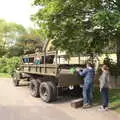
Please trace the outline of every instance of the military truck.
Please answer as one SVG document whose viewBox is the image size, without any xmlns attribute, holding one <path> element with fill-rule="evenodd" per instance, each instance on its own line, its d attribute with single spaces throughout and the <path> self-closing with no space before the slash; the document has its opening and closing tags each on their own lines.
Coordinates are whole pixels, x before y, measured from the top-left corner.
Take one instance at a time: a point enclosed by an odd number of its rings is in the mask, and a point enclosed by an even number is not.
<svg viewBox="0 0 120 120">
<path fill-rule="evenodd" d="M 44 51 L 43 49 L 43 52 L 37 52 L 33 54 L 28 54 L 24 55 L 21 59 L 21 62 L 18 68 L 14 71 L 13 78 L 13 82 L 15 86 L 18 86 L 20 81 L 24 79 L 25 80 L 29 81 L 29 86 L 31 95 L 35 97 L 39 97 L 45 102 L 50 102 L 56 100 L 56 99 L 59 95 L 60 92 L 65 89 L 73 89 L 77 92 L 79 91 L 80 93 L 78 94 L 81 94 L 81 90 L 80 86 L 83 82 L 82 78 L 79 75 L 74 69 L 77 67 L 81 67 L 81 65 L 79 64 L 69 64 L 69 61 L 67 64 L 67 60 L 63 57 L 65 57 L 65 55 L 59 55 L 57 51 L 46 51 L 46 46 Z"/>
</svg>

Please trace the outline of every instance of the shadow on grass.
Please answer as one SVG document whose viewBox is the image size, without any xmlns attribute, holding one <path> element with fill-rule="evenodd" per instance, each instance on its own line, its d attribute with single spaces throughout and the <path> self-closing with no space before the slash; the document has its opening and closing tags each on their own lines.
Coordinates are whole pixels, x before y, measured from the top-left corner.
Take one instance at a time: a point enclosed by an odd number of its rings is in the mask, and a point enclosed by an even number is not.
<svg viewBox="0 0 120 120">
<path fill-rule="evenodd" d="M 120 109 L 120 104 L 119 104 L 117 105 L 116 105 L 110 108 L 111 110 L 115 110 Z"/>
</svg>

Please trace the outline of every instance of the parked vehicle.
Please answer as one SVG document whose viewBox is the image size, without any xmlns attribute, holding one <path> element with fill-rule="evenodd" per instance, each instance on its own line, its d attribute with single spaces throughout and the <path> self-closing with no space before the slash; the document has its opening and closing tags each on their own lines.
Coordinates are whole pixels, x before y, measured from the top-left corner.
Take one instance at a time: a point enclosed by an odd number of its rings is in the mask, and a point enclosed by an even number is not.
<svg viewBox="0 0 120 120">
<path fill-rule="evenodd" d="M 19 68 L 16 69 L 13 75 L 13 82 L 15 86 L 18 86 L 20 81 L 23 79 L 25 79 L 29 81 L 30 82 L 29 86 L 30 88 L 30 92 L 32 96 L 36 97 L 40 96 L 41 99 L 45 102 L 50 102 L 56 100 L 57 96 L 59 96 L 60 91 L 64 91 L 62 90 L 72 88 L 70 87 L 71 85 L 73 89 L 80 94 L 81 94 L 82 90 L 81 90 L 80 86 L 83 82 L 83 80 L 82 79 L 74 69 L 74 68 L 78 67 L 82 67 L 81 66 L 80 64 L 70 64 L 66 62 L 66 60 L 63 55 L 58 55 L 58 52 L 54 51 L 49 51 L 48 53 L 45 49 L 43 52 L 36 52 L 38 53 L 24 55 L 21 59 L 21 65 L 20 63 Z M 61 63 L 61 59 L 62 57 L 62 61 Z"/>
</svg>

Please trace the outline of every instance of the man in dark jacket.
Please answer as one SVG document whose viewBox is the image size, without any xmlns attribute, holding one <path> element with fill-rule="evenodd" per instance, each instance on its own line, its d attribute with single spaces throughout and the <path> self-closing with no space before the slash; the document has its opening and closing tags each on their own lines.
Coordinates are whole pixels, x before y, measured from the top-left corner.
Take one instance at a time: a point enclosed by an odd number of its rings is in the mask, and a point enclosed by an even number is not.
<svg viewBox="0 0 120 120">
<path fill-rule="evenodd" d="M 84 81 L 83 92 L 83 99 L 84 105 L 83 106 L 84 108 L 89 107 L 90 107 L 91 103 L 92 105 L 92 100 L 91 96 L 92 92 L 93 80 L 94 80 L 95 72 L 93 68 L 91 63 L 89 63 L 87 64 L 85 69 L 81 70 L 78 71 L 80 75 L 84 77 Z"/>
</svg>

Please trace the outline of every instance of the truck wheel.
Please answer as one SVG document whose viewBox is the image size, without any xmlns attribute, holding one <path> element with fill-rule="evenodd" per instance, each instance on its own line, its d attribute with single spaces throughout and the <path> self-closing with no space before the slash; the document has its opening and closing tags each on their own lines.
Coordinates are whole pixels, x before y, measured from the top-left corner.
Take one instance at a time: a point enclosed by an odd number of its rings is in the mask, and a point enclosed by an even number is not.
<svg viewBox="0 0 120 120">
<path fill-rule="evenodd" d="M 31 95 L 34 97 L 39 97 L 39 82 L 35 80 L 31 80 L 29 86 Z"/>
<path fill-rule="evenodd" d="M 19 83 L 20 79 L 19 81 L 18 76 L 16 72 L 14 73 L 13 74 L 13 82 L 14 86 L 19 86 Z"/>
<path fill-rule="evenodd" d="M 56 100 L 57 93 L 57 89 L 55 84 L 53 82 L 49 81 L 48 82 L 48 83 L 52 89 L 53 93 L 52 97 L 53 95 L 52 100 L 52 101 Z"/>
<path fill-rule="evenodd" d="M 54 96 L 53 97 L 54 93 L 53 95 L 53 90 L 49 82 L 42 82 L 40 85 L 39 92 L 40 90 L 40 95 L 41 99 L 45 102 L 47 102 L 47 103 L 52 101 Z"/>
</svg>

